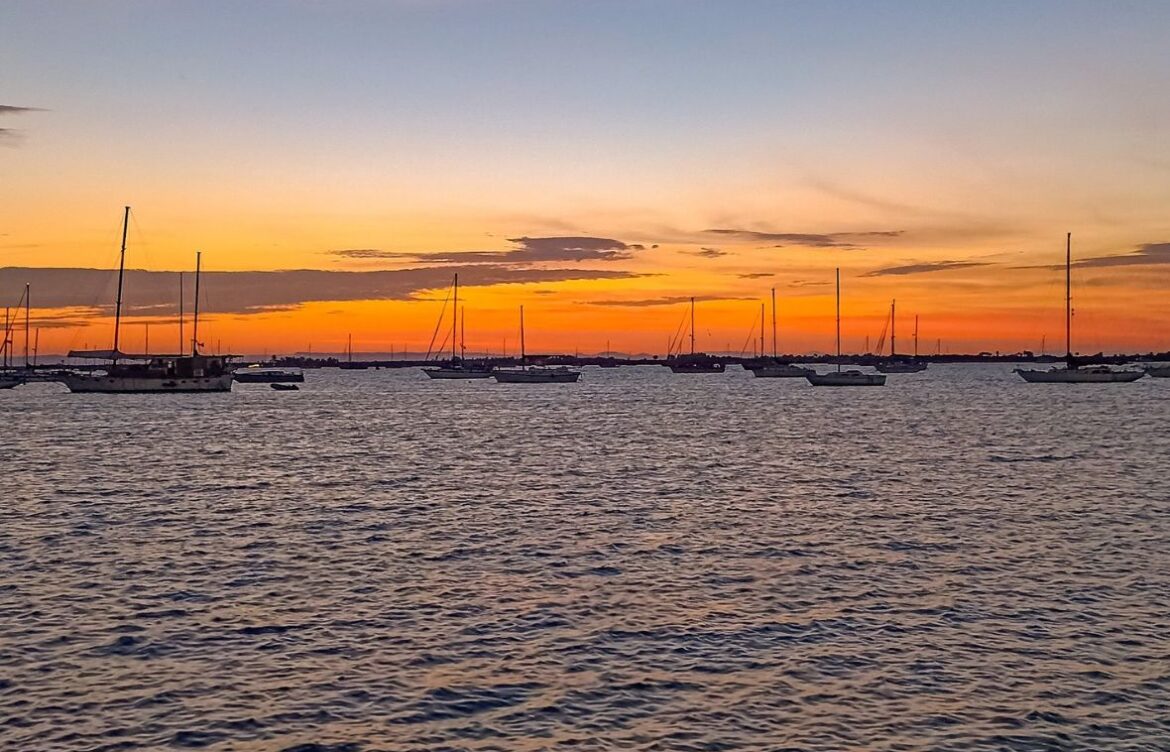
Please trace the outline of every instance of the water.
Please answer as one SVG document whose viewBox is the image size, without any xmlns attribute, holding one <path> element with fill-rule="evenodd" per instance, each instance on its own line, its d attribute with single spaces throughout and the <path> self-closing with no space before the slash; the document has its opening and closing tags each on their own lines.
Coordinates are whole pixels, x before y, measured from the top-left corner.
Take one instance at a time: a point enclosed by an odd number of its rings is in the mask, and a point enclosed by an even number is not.
<svg viewBox="0 0 1170 752">
<path fill-rule="evenodd" d="M 1001 366 L 938 366 L 923 374 L 892 376 L 884 389 L 822 390 L 792 380 L 755 380 L 745 373 L 672 377 L 662 368 L 588 369 L 580 384 L 527 386 L 427 381 L 418 371 L 310 372 L 302 392 L 279 393 L 251 384 L 223 396 L 82 396 L 41 384 L 0 393 L 6 436 L 0 447 L 0 748 L 18 750 L 672 750 L 1149 750 L 1170 748 L 1170 500 L 1166 482 L 1170 380 L 1096 386 L 1026 385 Z"/>
</svg>

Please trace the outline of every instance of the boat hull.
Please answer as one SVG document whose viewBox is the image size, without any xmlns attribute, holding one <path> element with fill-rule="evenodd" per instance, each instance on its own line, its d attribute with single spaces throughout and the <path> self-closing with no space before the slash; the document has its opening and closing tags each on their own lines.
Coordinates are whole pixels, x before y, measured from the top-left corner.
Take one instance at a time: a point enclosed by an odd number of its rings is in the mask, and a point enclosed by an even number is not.
<svg viewBox="0 0 1170 752">
<path fill-rule="evenodd" d="M 1028 383 L 1126 383 L 1136 381 L 1146 374 L 1142 371 L 1122 371 L 1067 369 L 1056 369 L 1045 371 L 1038 370 L 1016 369 L 1016 373 Z"/>
<path fill-rule="evenodd" d="M 793 365 L 776 365 L 772 366 L 758 366 L 750 369 L 754 376 L 760 378 L 804 378 L 815 371 Z"/>
<path fill-rule="evenodd" d="M 258 373 L 249 373 L 245 371 L 236 371 L 234 374 L 234 380 L 240 383 L 303 383 L 305 380 L 303 373 L 278 373 L 274 372 Z"/>
<path fill-rule="evenodd" d="M 69 374 L 61 377 L 61 381 L 74 393 L 219 393 L 232 391 L 233 374 L 223 374 L 215 376 L 180 378 L 156 377 L 143 376 L 139 377 L 80 374 Z"/>
<path fill-rule="evenodd" d="M 928 364 L 924 362 L 891 362 L 889 363 L 880 363 L 876 365 L 876 369 L 882 373 L 917 373 L 927 370 Z"/>
<path fill-rule="evenodd" d="M 580 372 L 568 370 L 555 370 L 545 371 L 533 369 L 527 370 L 499 370 L 492 373 L 492 375 L 498 383 L 576 383 L 580 376 Z"/>
<path fill-rule="evenodd" d="M 814 386 L 846 387 L 855 386 L 883 386 L 886 382 L 886 378 L 883 374 L 865 373 L 854 371 L 847 372 L 811 373 L 805 376 L 808 382 Z"/>
<path fill-rule="evenodd" d="M 460 369 L 438 368 L 424 368 L 423 371 L 430 379 L 447 380 L 461 380 L 486 379 L 492 377 L 492 371 L 488 370 Z"/>
<path fill-rule="evenodd" d="M 1145 373 L 1154 378 L 1170 378 L 1170 367 L 1153 367 L 1147 369 Z"/>
<path fill-rule="evenodd" d="M 13 374 L 0 374 L 0 389 L 11 389 L 25 382 L 24 377 Z"/>
</svg>

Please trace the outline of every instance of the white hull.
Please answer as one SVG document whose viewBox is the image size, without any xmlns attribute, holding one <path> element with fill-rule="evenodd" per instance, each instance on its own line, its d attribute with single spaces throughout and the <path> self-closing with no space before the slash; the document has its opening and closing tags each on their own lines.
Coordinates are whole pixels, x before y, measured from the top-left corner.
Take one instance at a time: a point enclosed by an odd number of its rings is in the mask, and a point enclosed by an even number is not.
<svg viewBox="0 0 1170 752">
<path fill-rule="evenodd" d="M 102 374 L 71 374 L 62 376 L 61 381 L 74 393 L 185 393 L 226 392 L 232 391 L 233 375 L 229 373 L 215 376 L 183 378 L 140 376 L 110 376 Z"/>
<path fill-rule="evenodd" d="M 572 383 L 577 382 L 580 376 L 580 372 L 567 369 L 546 369 L 532 368 L 534 369 L 499 370 L 493 371 L 492 376 L 500 383 Z"/>
<path fill-rule="evenodd" d="M 842 371 L 844 372 L 812 373 L 805 375 L 809 383 L 815 386 L 883 386 L 886 381 L 885 375 L 853 371 Z"/>
<path fill-rule="evenodd" d="M 1092 368 L 1094 369 L 1055 369 L 1043 371 L 1037 370 L 1016 369 L 1016 373 L 1029 383 L 1126 383 L 1136 381 L 1144 376 L 1146 372 Z"/>
<path fill-rule="evenodd" d="M 790 365 L 776 365 L 774 366 L 763 366 L 750 369 L 755 376 L 761 378 L 803 378 L 815 372 L 798 366 Z"/>
<path fill-rule="evenodd" d="M 436 368 L 424 368 L 423 371 L 430 379 L 449 380 L 486 379 L 492 377 L 492 372 L 488 370 L 464 369 Z"/>
</svg>

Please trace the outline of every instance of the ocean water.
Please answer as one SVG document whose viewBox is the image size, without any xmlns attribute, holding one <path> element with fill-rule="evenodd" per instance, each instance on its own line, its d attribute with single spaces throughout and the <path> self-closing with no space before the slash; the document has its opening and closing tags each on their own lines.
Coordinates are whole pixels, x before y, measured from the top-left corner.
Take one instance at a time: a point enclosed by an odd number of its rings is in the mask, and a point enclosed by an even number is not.
<svg viewBox="0 0 1170 752">
<path fill-rule="evenodd" d="M 282 393 L 254 384 L 220 396 L 83 396 L 43 383 L 0 393 L 0 750 L 295 750 L 302 752 L 448 750 L 1170 750 L 1170 379 L 1125 385 L 1027 385 L 1002 366 L 935 366 L 923 374 L 892 375 L 885 389 L 822 390 L 794 380 L 757 380 L 737 369 L 720 376 L 672 376 L 660 368 L 588 369 L 576 386 L 427 381 L 418 371 L 310 371 L 301 392 Z"/>
</svg>

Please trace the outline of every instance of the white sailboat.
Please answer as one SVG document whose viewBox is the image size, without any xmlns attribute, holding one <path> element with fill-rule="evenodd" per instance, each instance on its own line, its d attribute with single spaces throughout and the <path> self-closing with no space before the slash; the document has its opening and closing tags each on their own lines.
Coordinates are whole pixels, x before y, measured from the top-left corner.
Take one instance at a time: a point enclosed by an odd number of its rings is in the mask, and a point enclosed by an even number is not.
<svg viewBox="0 0 1170 752">
<path fill-rule="evenodd" d="M 520 326 L 521 366 L 517 368 L 509 368 L 495 369 L 491 374 L 498 383 L 573 383 L 578 382 L 581 372 L 564 366 L 527 366 L 526 361 L 524 317 L 524 308 L 520 305 Z"/>
<path fill-rule="evenodd" d="M 191 355 L 174 355 L 128 354 L 121 351 L 119 345 L 127 231 L 130 207 L 126 206 L 124 215 L 115 316 L 113 347 L 109 350 L 85 351 L 70 351 L 68 357 L 106 360 L 110 363 L 101 371 L 82 373 L 75 372 L 63 374 L 60 380 L 74 393 L 169 393 L 178 392 L 201 393 L 227 392 L 232 389 L 233 375 L 228 368 L 224 357 L 201 355 L 198 350 L 198 315 L 201 254 L 197 254 L 195 286 L 195 306 Z"/>
<path fill-rule="evenodd" d="M 763 329 L 764 325 L 763 314 L 761 309 L 761 357 L 753 362 L 747 363 L 744 367 L 752 372 L 755 377 L 764 378 L 802 378 L 815 371 L 808 369 L 778 360 L 778 352 L 776 291 L 774 286 L 771 290 L 772 318 L 772 358 L 763 357 Z"/>
<path fill-rule="evenodd" d="M 1018 368 L 1014 371 L 1029 383 L 1128 383 L 1142 378 L 1147 372 L 1138 370 L 1116 369 L 1106 365 L 1078 366 L 1071 348 L 1071 329 L 1072 317 L 1071 294 L 1071 232 L 1066 237 L 1066 315 L 1065 319 L 1066 339 L 1066 364 L 1064 368 L 1054 368 L 1049 370 L 1027 369 Z"/>
<path fill-rule="evenodd" d="M 856 370 L 841 371 L 840 300 L 840 272 L 839 267 L 836 271 L 836 350 L 837 358 L 836 371 L 822 374 L 813 372 L 806 375 L 806 379 L 814 386 L 880 386 L 885 384 L 886 376 L 881 374 L 867 373 Z"/>
<path fill-rule="evenodd" d="M 479 363 L 470 363 L 464 358 L 456 354 L 458 326 L 461 318 L 456 315 L 459 311 L 458 304 L 458 273 L 454 274 L 453 290 L 453 300 L 451 334 L 451 354 L 450 361 L 445 365 L 422 369 L 429 379 L 452 380 L 486 379 L 492 375 L 492 369 L 490 365 Z M 465 335 L 465 321 L 463 330 Z"/>
</svg>

